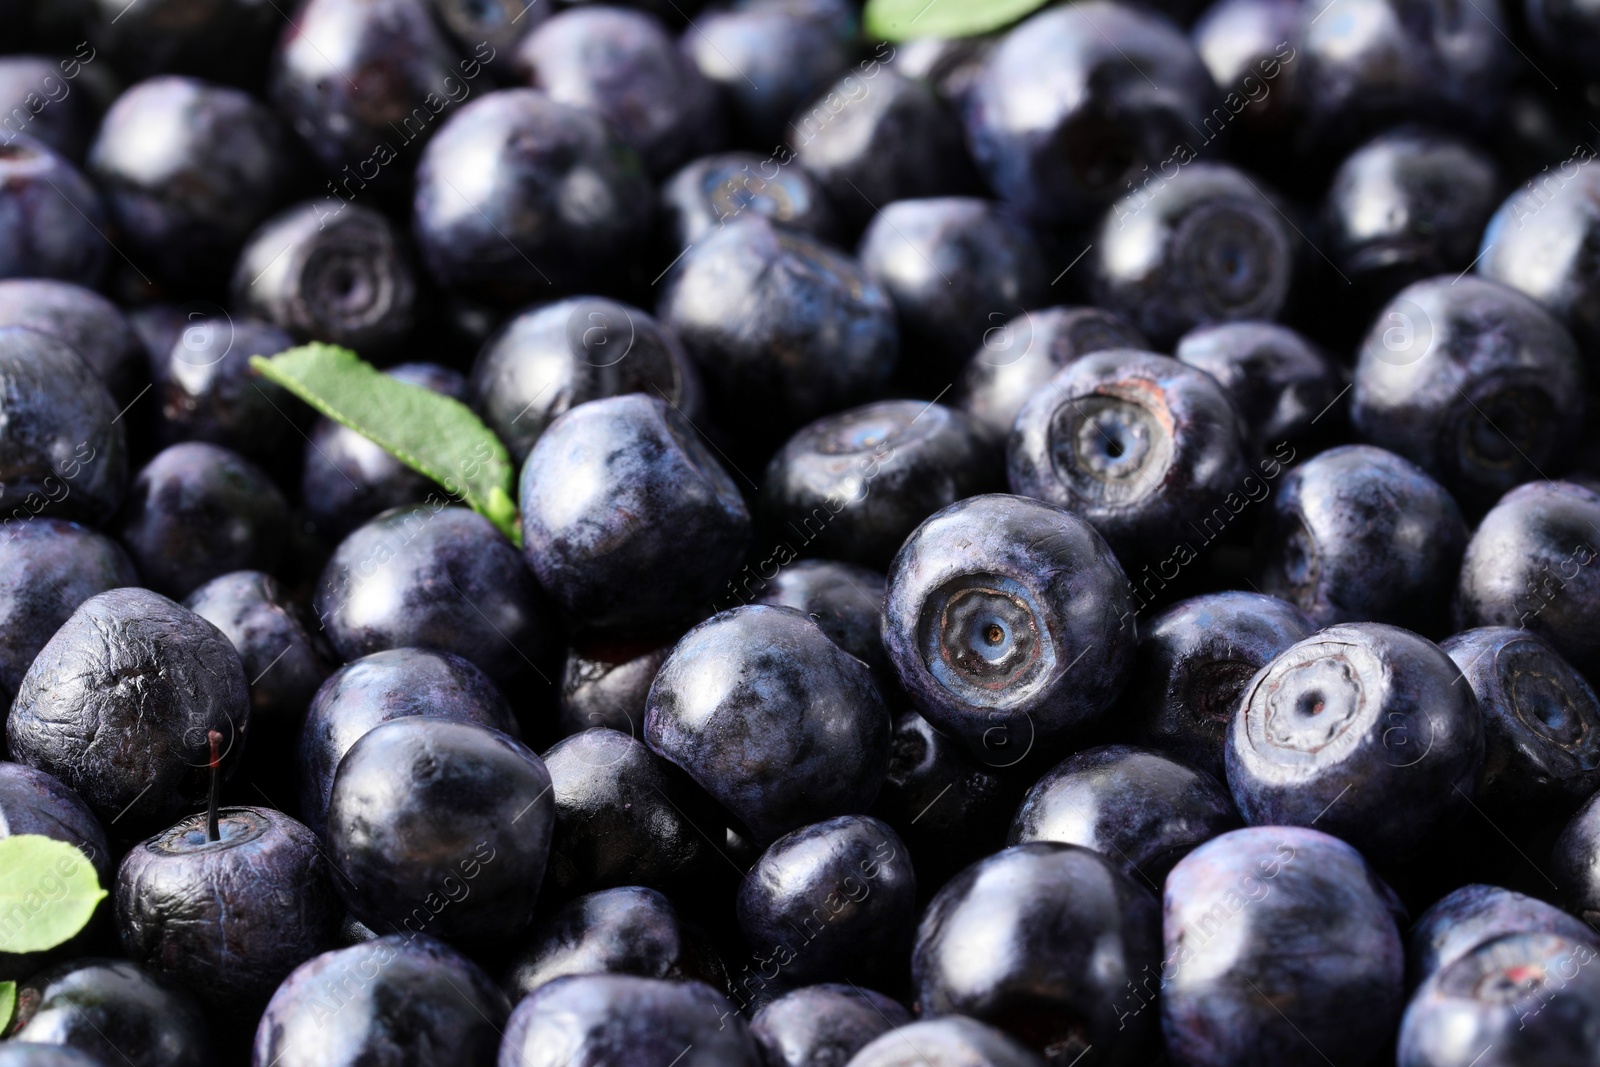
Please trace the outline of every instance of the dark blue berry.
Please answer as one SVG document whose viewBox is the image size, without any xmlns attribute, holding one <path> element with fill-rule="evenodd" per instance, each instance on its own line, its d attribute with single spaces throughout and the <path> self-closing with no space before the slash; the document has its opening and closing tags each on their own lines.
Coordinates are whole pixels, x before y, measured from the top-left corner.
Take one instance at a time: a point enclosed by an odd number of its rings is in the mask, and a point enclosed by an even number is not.
<svg viewBox="0 0 1600 1067">
<path fill-rule="evenodd" d="M 1083 519 L 1049 504 L 1016 496 L 988 495 L 965 499 L 929 517 L 907 540 L 890 567 L 883 623 L 884 645 L 912 705 L 935 726 L 958 738 L 985 763 L 1001 768 L 1022 761 L 1036 744 L 1096 720 L 1112 704 L 1126 680 L 1137 634 L 1127 578 L 1104 539 Z"/>
<path fill-rule="evenodd" d="M 815 623 L 792 609 L 755 604 L 723 612 L 692 629 L 676 644 L 650 690 L 644 737 L 652 749 L 684 770 L 758 841 L 770 841 L 802 825 L 836 815 L 864 812 L 878 793 L 888 762 L 890 717 L 867 666 L 835 645 Z"/>
</svg>

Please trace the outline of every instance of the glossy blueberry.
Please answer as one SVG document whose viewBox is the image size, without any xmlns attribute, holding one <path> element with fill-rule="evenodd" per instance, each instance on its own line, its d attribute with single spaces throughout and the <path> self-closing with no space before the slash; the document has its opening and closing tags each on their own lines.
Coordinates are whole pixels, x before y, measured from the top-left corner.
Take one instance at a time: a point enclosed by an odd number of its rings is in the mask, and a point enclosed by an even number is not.
<svg viewBox="0 0 1600 1067">
<path fill-rule="evenodd" d="M 213 1067 L 212 1040 L 204 1013 L 188 992 L 171 980 L 152 973 L 127 960 L 87 957 L 61 964 L 38 973 L 17 987 L 16 1014 L 8 1040 L 0 1049 L 14 1047 L 12 1041 L 73 1048 L 92 1056 L 96 1064 L 127 1064 L 133 1067 Z"/>
<path fill-rule="evenodd" d="M 677 248 L 686 248 L 706 238 L 714 229 L 747 213 L 826 241 L 834 233 L 834 211 L 819 182 L 800 166 L 781 166 L 776 159 L 751 152 L 728 152 L 703 157 L 691 162 L 663 183 L 661 190 L 662 210 L 666 231 Z"/>
<path fill-rule="evenodd" d="M 923 1020 L 893 1029 L 872 1041 L 848 1061 L 849 1067 L 945 1067 L 1041 1067 L 1046 1062 L 1030 1049 L 1002 1031 L 964 1016 L 956 1015 Z"/>
<path fill-rule="evenodd" d="M 43 517 L 29 520 L 0 524 L 0 693 L 14 694 L 38 652 L 86 599 L 111 589 L 138 584 L 138 574 L 117 542 L 75 523 Z"/>
<path fill-rule="evenodd" d="M 564 976 L 582 974 L 626 974 L 679 981 L 700 981 L 719 989 L 727 984 L 723 965 L 705 934 L 681 919 L 668 898 L 659 891 L 634 885 L 592 892 L 572 900 L 535 925 L 515 953 L 503 981 L 509 995 L 519 1001 L 545 983 Z"/>
<path fill-rule="evenodd" d="M 965 116 L 969 145 L 992 189 L 1037 224 L 1083 223 L 1163 165 L 1172 169 L 1176 147 L 1187 145 L 1210 116 L 1217 92 L 1209 72 L 1180 29 L 1157 12 L 1105 0 L 1047 8 L 1012 29 L 990 55 L 967 100 Z"/>
<path fill-rule="evenodd" d="M 115 870 L 106 834 L 94 813 L 80 797 L 54 776 L 20 763 L 0 762 L 0 838 L 23 834 L 43 836 L 75 846 L 92 866 L 100 885 L 108 885 Z M 0 980 L 18 981 L 65 957 L 80 956 L 94 945 L 99 926 L 97 921 L 58 948 L 41 953 L 0 953 Z M 52 876 L 49 870 L 39 872 L 40 888 Z M 74 863 L 68 860 L 66 870 L 56 874 L 70 874 Z M 103 907 L 97 914 L 97 919 L 111 910 Z"/>
<path fill-rule="evenodd" d="M 484 37 L 475 38 L 473 56 L 458 59 L 422 0 L 308 0 L 296 9 L 293 27 L 285 31 L 274 56 L 270 93 L 274 106 L 328 176 L 327 191 L 341 201 L 350 202 L 370 189 L 379 196 L 402 190 L 421 143 L 443 124 L 442 112 L 489 85 L 473 78 L 482 73 L 482 62 L 496 54 L 493 46 L 483 50 Z M 535 21 L 545 13 L 536 10 L 531 17 Z"/>
<path fill-rule="evenodd" d="M 1512 68 L 1509 39 L 1502 28 L 1505 22 L 1498 1 L 1459 11 L 1444 0 L 1361 0 L 1343 9 L 1338 18 L 1318 19 L 1320 8 L 1303 8 L 1297 58 L 1307 118 L 1323 140 L 1347 142 L 1400 119 L 1434 119 L 1488 125 Z"/>
<path fill-rule="evenodd" d="M 186 442 L 170 446 L 155 456 L 134 478 L 116 525 L 117 535 L 151 588 L 173 597 L 185 597 L 212 578 L 241 569 L 273 571 L 282 554 L 288 531 L 287 503 L 265 472 L 239 454 L 210 443 Z"/>
<path fill-rule="evenodd" d="M 319 841 L 308 828 L 276 810 L 258 807 L 228 807 L 218 813 L 218 841 L 208 841 L 207 815 L 195 814 L 134 847 L 122 860 L 114 888 L 122 949 L 137 963 L 178 980 L 225 1018 L 252 1020 L 279 984 L 295 967 L 332 946 L 342 912 Z"/>
<path fill-rule="evenodd" d="M 1160 966 L 1160 920 L 1155 898 L 1101 855 L 1087 849 L 1049 842 L 1034 842 L 1005 849 L 969 867 L 938 892 L 922 917 L 912 961 L 917 1010 L 924 1016 L 960 1014 L 993 1024 L 1042 1053 L 1052 1067 L 1066 1067 L 1079 1057 L 1089 1064 L 1139 1064 L 1157 1024 L 1153 1011 L 1129 1017 L 1116 1007 L 1134 981 Z"/>
<path fill-rule="evenodd" d="M 1573 940 L 1551 932 L 1512 933 L 1483 943 L 1426 979 L 1411 1000 L 1402 1022 L 1397 1053 L 1397 1067 L 1464 1067 L 1476 1059 L 1479 1067 L 1520 1067 L 1524 1065 L 1582 1065 L 1594 1058 L 1594 1036 L 1600 1029 L 1600 971 L 1591 965 L 1600 954 L 1590 939 Z"/>
<path fill-rule="evenodd" d="M 1172 177 L 1148 179 L 1112 204 L 1101 225 L 1091 253 L 1091 285 L 1099 304 L 1121 314 L 1155 343 L 1166 345 L 1194 327 L 1219 322 L 1275 318 L 1287 299 L 1293 271 L 1296 235 L 1269 194 L 1243 172 L 1220 164 L 1196 163 L 1185 167 Z"/>
<path fill-rule="evenodd" d="M 643 0 L 618 0 L 615 5 L 647 12 L 656 16 L 675 28 L 692 19 L 707 4 L 705 0 Z M 603 0 L 566 0 L 565 7 L 600 7 Z M 516 0 L 500 0 L 504 3 L 514 3 Z"/>
<path fill-rule="evenodd" d="M 707 883 L 708 867 L 718 860 L 705 834 L 717 826 L 718 812 L 703 794 L 638 739 L 613 729 L 595 728 L 564 738 L 542 754 L 552 783 L 555 820 L 547 878 L 548 890 L 560 897 L 625 885 L 694 890 Z"/>
<path fill-rule="evenodd" d="M 1043 302 L 1048 282 L 1041 251 L 1031 234 L 993 202 L 973 197 L 947 197 L 888 202 L 872 219 L 858 249 L 863 267 L 885 287 L 896 306 L 906 358 L 902 362 L 902 374 L 918 377 L 938 391 L 950 382 L 950 375 L 1004 322 Z"/>
<path fill-rule="evenodd" d="M 715 87 L 683 52 L 660 19 L 643 12 L 596 4 L 561 12 L 542 23 L 516 45 L 514 63 L 522 79 L 555 101 L 598 113 L 623 142 L 637 153 L 651 174 L 666 174 L 695 156 L 720 148 L 723 137 L 721 107 Z"/>
<path fill-rule="evenodd" d="M 575 734 L 594 727 L 603 727 L 637 738 L 642 737 L 648 692 L 657 672 L 671 650 L 671 645 L 658 645 L 651 641 L 623 643 L 598 642 L 569 648 L 564 665 L 558 707 L 559 726 L 563 735 Z"/>
<path fill-rule="evenodd" d="M 761 1067 L 760 1053 L 746 1025 L 723 995 L 698 981 L 675 982 L 623 974 L 571 975 L 544 984 L 519 1002 L 508 1023 L 497 1063 L 501 1067 L 640 1067 L 658 1061 L 666 1049 L 679 1050 L 678 1067 Z"/>
<path fill-rule="evenodd" d="M 521 555 L 487 519 L 474 511 L 437 502 L 391 509 L 358 528 L 339 545 L 322 573 L 313 606 L 336 651 L 346 660 L 386 649 L 413 646 L 460 654 L 500 682 L 527 676 L 545 656 L 553 631 L 545 598 Z"/>
<path fill-rule="evenodd" d="M 887 582 L 883 574 L 858 565 L 830 560 L 800 560 L 783 567 L 770 581 L 761 581 L 757 602 L 798 609 L 812 618 L 836 644 L 872 668 L 882 694 L 892 699 L 893 676 L 880 637 L 881 613 Z"/>
<path fill-rule="evenodd" d="M 1322 228 L 1329 241 L 1328 254 L 1352 283 L 1384 297 L 1415 281 L 1437 274 L 1461 272 L 1473 262 L 1477 239 L 1495 206 L 1500 184 L 1494 159 L 1465 139 L 1424 128 L 1404 127 L 1378 135 L 1347 156 L 1336 172 L 1322 207 Z"/>
<path fill-rule="evenodd" d="M 1213 776 L 1155 752 L 1124 745 L 1107 745 L 1081 751 L 1058 764 L 1030 789 L 1011 825 L 1007 844 L 1049 841 L 1080 846 L 1098 852 L 1135 882 L 1156 889 L 1172 866 L 1196 846 L 1241 824 L 1227 791 Z"/>
<path fill-rule="evenodd" d="M 1268 322 L 1231 322 L 1199 327 L 1181 336 L 1173 351 L 1180 362 L 1207 372 L 1220 383 L 1248 427 L 1256 452 L 1264 457 L 1286 442 L 1297 447 L 1318 439 L 1318 423 L 1325 423 L 1321 437 L 1331 437 L 1345 420 L 1343 411 L 1335 407 L 1347 385 L 1348 373 L 1326 353 L 1291 328 Z"/>
<path fill-rule="evenodd" d="M 178 285 L 214 285 L 217 270 L 227 270 L 248 234 L 285 197 L 293 175 L 287 137 L 274 113 L 245 93 L 188 78 L 163 76 L 140 82 L 123 93 L 106 113 L 88 157 L 89 171 L 105 190 L 110 213 L 133 254 L 150 264 L 161 277 Z"/>
<path fill-rule="evenodd" d="M 1531 482 L 1511 491 L 1482 519 L 1468 543 L 1461 567 L 1455 607 L 1457 629 L 1484 626 L 1509 626 L 1533 631 L 1551 644 L 1561 656 L 1591 679 L 1600 671 L 1600 570 L 1590 566 L 1600 553 L 1600 494 L 1572 482 Z"/>
<path fill-rule="evenodd" d="M 388 721 L 369 730 L 352 746 L 338 766 L 328 804 L 326 839 L 340 894 L 353 915 L 374 930 L 419 933 L 479 948 L 527 928 L 548 860 L 554 816 L 550 776 L 539 757 L 508 734 L 471 722 L 415 716 Z"/>
<path fill-rule="evenodd" d="M 723 612 L 690 630 L 677 644 L 657 675 L 649 695 L 644 738 L 652 749 L 684 770 L 758 841 L 768 842 L 797 827 L 837 815 L 866 811 L 880 788 L 888 761 L 890 717 L 867 666 L 835 645 L 817 624 L 792 609 L 753 604 Z"/>
<path fill-rule="evenodd" d="M 331 653 L 318 630 L 282 584 L 264 572 L 244 570 L 219 576 L 189 594 L 183 605 L 217 627 L 236 648 L 250 686 L 252 713 L 252 745 L 268 745 L 277 758 L 287 758 L 299 734 L 308 704 L 331 671 Z"/>
<path fill-rule="evenodd" d="M 584 627 L 617 632 L 648 632 L 685 618 L 710 601 L 744 551 L 750 532 L 750 515 L 734 483 L 688 420 L 658 397 L 628 393 L 579 405 L 554 421 L 529 454 L 521 472 L 520 495 L 525 554 L 534 574 L 566 613 Z M 693 554 L 680 553 L 685 543 L 697 546 Z"/>
<path fill-rule="evenodd" d="M 962 106 L 982 72 L 988 57 L 1000 40 L 998 33 L 955 38 L 924 37 L 897 42 L 894 53 L 889 57 L 889 66 L 900 73 L 928 84 L 960 114 Z"/>
<path fill-rule="evenodd" d="M 1028 782 L 979 760 L 958 740 L 940 732 L 915 711 L 905 711 L 896 720 L 892 737 L 889 770 L 872 814 L 891 825 L 908 844 L 922 892 L 928 893 L 943 885 L 957 871 L 1004 846 L 1007 828 L 1017 802 Z"/>
<path fill-rule="evenodd" d="M 234 307 L 300 337 L 353 348 L 367 358 L 384 355 L 407 337 L 416 317 L 417 290 L 413 272 L 399 232 L 381 213 L 357 204 L 329 204 L 325 200 L 300 202 L 267 220 L 249 237 L 234 267 L 231 286 Z"/>
<path fill-rule="evenodd" d="M 888 825 L 868 815 L 847 815 L 804 826 L 777 839 L 762 855 L 742 881 L 736 903 L 739 928 L 757 957 L 775 957 L 780 985 L 793 986 L 828 980 L 851 980 L 870 983 L 899 983 L 913 936 L 917 912 L 917 881 L 906 845 Z"/>
<path fill-rule="evenodd" d="M 554 6 L 546 4 L 526 5 L 525 0 L 428 0 L 428 5 L 461 52 L 467 52 L 487 43 L 492 50 L 488 62 L 500 60 L 490 68 L 500 74 L 509 66 L 510 52 L 521 39 L 555 12 Z"/>
<path fill-rule="evenodd" d="M 1230 726 L 1226 762 L 1228 783 L 1239 811 L 1251 825 L 1317 826 L 1356 845 L 1375 862 L 1386 863 L 1406 855 L 1430 831 L 1447 826 L 1467 810 L 1484 762 L 1484 726 L 1470 687 L 1454 684 L 1461 672 L 1439 647 L 1409 631 L 1372 622 L 1335 625 L 1291 646 L 1258 672 L 1244 692 Z"/>
<path fill-rule="evenodd" d="M 1179 862 L 1167 879 L 1163 901 L 1164 958 L 1157 973 L 1140 975 L 1140 985 L 1149 998 L 1130 993 L 1124 1000 L 1128 1011 L 1149 1014 L 1156 992 L 1169 1056 L 1176 1067 L 1260 1067 L 1315 1059 L 1318 1051 L 1337 1063 L 1377 1063 L 1390 1046 L 1402 1001 L 1404 957 L 1392 895 L 1353 847 L 1313 829 L 1273 826 L 1236 830 L 1206 843 Z"/>
<path fill-rule="evenodd" d="M 81 90 L 75 92 L 72 82 L 84 65 L 76 59 L 53 59 L 43 55 L 0 55 L 0 126 L 5 142 L 10 143 L 17 134 L 26 134 L 70 160 L 81 163 L 93 130 L 95 114 L 89 93 Z"/>
<path fill-rule="evenodd" d="M 365 1067 L 370 1064 L 421 1064 L 448 1062 L 466 1067 L 491 1067 L 509 1009 L 505 996 L 476 964 L 432 937 L 396 933 L 320 955 L 298 967 L 275 992 L 255 1032 L 252 1067 Z"/>
<path fill-rule="evenodd" d="M 146 588 L 122 588 L 87 599 L 39 652 L 20 684 L 7 721 L 7 739 L 12 758 L 52 774 L 77 792 L 103 820 L 117 820 L 116 832 L 127 837 L 150 832 L 204 803 L 209 782 L 208 732 L 222 733 L 224 773 L 236 766 L 248 732 L 250 712 L 248 689 L 238 657 L 229 639 L 207 621 Z"/>
<path fill-rule="evenodd" d="M 894 308 L 887 291 L 851 259 L 806 236 L 782 230 L 754 215 L 734 220 L 688 251 L 665 283 L 657 314 L 677 333 L 705 376 L 713 409 L 726 427 L 769 442 L 818 417 L 876 397 L 888 380 L 897 358 L 899 341 Z M 772 352 L 782 350 L 785 358 L 775 361 Z"/>
<path fill-rule="evenodd" d="M 1490 626 L 1455 635 L 1441 644 L 1474 691 L 1484 722 L 1486 754 L 1477 803 L 1497 817 L 1523 823 L 1539 818 L 1564 817 L 1600 788 L 1600 703 L 1590 685 L 1546 641 L 1528 631 Z"/>
<path fill-rule="evenodd" d="M 1538 899 L 1494 886 L 1475 884 L 1460 887 L 1434 903 L 1420 915 L 1407 934 L 1407 969 L 1409 985 L 1414 986 L 1454 963 L 1482 943 L 1508 934 L 1540 932 L 1559 935 L 1577 941 L 1595 941 L 1596 931 L 1572 915 Z"/>
<path fill-rule="evenodd" d="M 181 0 L 156 0 L 150 3 L 129 4 L 124 0 L 97 0 L 90 35 L 119 73 L 132 80 L 171 71 L 247 85 L 264 77 L 272 47 L 285 23 L 270 6 L 246 0 L 222 0 L 190 7 Z"/>
<path fill-rule="evenodd" d="M 300 481 L 302 505 L 321 534 L 338 539 L 390 508 L 421 502 L 438 492 L 435 482 L 408 466 L 367 437 L 327 418 L 318 419 L 309 432 Z M 390 368 L 386 373 L 403 382 L 424 387 L 463 402 L 467 399 L 466 381 L 460 373 L 431 363 L 409 363 Z"/>
<path fill-rule="evenodd" d="M 652 211 L 653 195 L 635 156 L 621 147 L 597 113 L 558 102 L 530 88 L 492 92 L 471 101 L 449 117 L 422 153 L 415 180 L 412 223 L 422 258 L 434 280 L 447 289 L 469 289 L 500 301 L 517 303 L 591 285 L 644 235 Z"/>
<path fill-rule="evenodd" d="M 1559 473 L 1582 431 L 1584 371 L 1576 344 L 1558 320 L 1522 293 L 1474 276 L 1441 276 L 1406 287 L 1384 308 L 1369 333 L 1356 363 L 1350 417 L 1359 438 L 1411 459 L 1452 491 L 1469 510 L 1481 511 L 1517 484 L 1543 477 L 1541 468 Z"/>
<path fill-rule="evenodd" d="M 911 1023 L 911 1016 L 902 1005 L 882 994 L 848 984 L 825 984 L 801 987 L 768 1003 L 755 1014 L 749 1026 L 768 1067 L 843 1067 L 853 1055 L 882 1034 Z"/>
<path fill-rule="evenodd" d="M 1140 628 L 1138 649 L 1121 703 L 1141 742 L 1224 781 L 1226 738 L 1240 695 L 1257 671 L 1294 643 L 1310 636 L 1318 627 L 1307 615 L 1286 601 L 1252 592 L 1229 591 L 1186 598 L 1163 611 Z"/>
<path fill-rule="evenodd" d="M 1467 528 L 1452 497 L 1424 471 L 1396 455 L 1367 445 L 1348 445 L 1323 452 L 1289 471 L 1277 487 L 1261 530 L 1257 581 L 1264 592 L 1295 604 L 1320 625 L 1364 621 L 1392 623 L 1435 634 L 1444 630 L 1449 594 L 1467 538 Z"/>
<path fill-rule="evenodd" d="M 902 200 L 973 193 L 978 181 L 964 144 L 961 123 L 930 86 L 889 69 L 878 69 L 870 81 L 853 70 L 797 109 L 788 129 L 788 143 L 795 148 L 798 161 L 825 189 L 840 219 L 853 231 L 859 230 L 881 207 Z"/>
<path fill-rule="evenodd" d="M 719 88 L 745 141 L 764 147 L 780 140 L 792 115 L 849 66 L 855 47 L 858 13 L 846 0 L 738 0 L 731 7 L 707 13 L 682 39 L 682 46 L 704 76 Z M 794 161 L 794 150 L 782 145 L 774 156 L 782 165 Z M 862 75 L 882 68 L 869 60 L 861 68 Z"/>
<path fill-rule="evenodd" d="M 1173 557 L 1181 568 L 1220 535 L 1253 500 L 1271 490 L 1248 469 L 1248 430 L 1216 378 L 1169 357 L 1123 348 L 1088 354 L 1068 365 L 1021 407 L 1007 445 L 1008 477 L 1012 491 L 1069 509 L 1087 520 L 1128 563 Z"/>
<path fill-rule="evenodd" d="M 1600 275 L 1593 270 L 1590 250 L 1600 235 L 1600 169 L 1586 165 L 1594 160 L 1595 152 L 1585 144 L 1549 172 L 1541 171 L 1528 186 L 1517 189 L 1498 207 L 1483 233 L 1476 273 L 1524 292 L 1565 323 L 1590 356 L 1600 349 Z"/>
<path fill-rule="evenodd" d="M 1301 106 L 1296 44 L 1299 34 L 1301 5 L 1295 0 L 1213 0 L 1196 21 L 1191 31 L 1192 44 L 1220 89 L 1226 94 L 1225 104 L 1231 112 L 1237 107 L 1240 122 L 1247 130 L 1263 132 L 1280 131 L 1298 116 Z"/>
<path fill-rule="evenodd" d="M 359 738 L 380 723 L 409 716 L 425 716 L 477 723 L 516 737 L 520 730 L 505 699 L 488 676 L 467 660 L 451 653 L 415 648 L 395 648 L 364 656 L 340 667 L 318 689 L 306 713 L 296 757 L 300 784 L 301 819 L 320 835 L 325 831 L 328 799 L 339 762 Z"/>
<path fill-rule="evenodd" d="M 887 400 L 827 416 L 800 430 L 771 458 L 759 496 L 759 508 L 774 536 L 788 543 L 801 539 L 800 551 L 878 568 L 886 567 L 906 538 L 927 516 L 958 501 L 993 488 L 1000 482 L 999 459 L 970 418 L 955 409 L 915 400 Z"/>
<path fill-rule="evenodd" d="M 29 277 L 58 279 L 92 287 L 98 283 L 113 253 L 102 234 L 108 224 L 100 193 L 69 160 L 27 135 L 15 135 L 0 145 L 0 278 Z"/>
<path fill-rule="evenodd" d="M 703 400 L 699 377 L 675 335 L 642 310 L 607 298 L 590 296 L 572 298 L 530 308 L 509 319 L 482 348 L 472 369 L 470 390 L 473 406 L 502 440 L 515 463 L 521 463 L 550 423 L 573 407 L 599 398 L 639 392 L 665 401 L 694 423 L 702 417 Z"/>
<path fill-rule="evenodd" d="M 1038 311 L 1026 311 L 1002 323 L 992 319 L 979 348 L 969 359 L 957 382 L 955 404 L 974 418 L 989 436 L 1003 443 L 1009 435 L 1018 412 L 1027 400 L 1066 365 L 1089 353 L 1107 349 L 1148 349 L 1148 342 L 1119 316 L 1096 307 L 1053 307 Z"/>
<path fill-rule="evenodd" d="M 138 335 L 128 317 L 111 301 L 89 289 L 73 283 L 39 278 L 17 278 L 0 281 L 0 326 L 21 326 L 54 336 L 69 345 L 89 364 L 121 409 L 135 401 L 149 377 L 145 353 Z"/>
<path fill-rule="evenodd" d="M 1557 840 L 1551 856 L 1550 873 L 1557 884 L 1562 904 L 1592 927 L 1600 923 L 1600 794 L 1590 798 L 1566 825 Z"/>
<path fill-rule="evenodd" d="M 1135 642 L 1135 628 L 1124 624 L 1134 613 L 1125 574 L 1103 538 L 1082 518 L 1040 501 L 998 494 L 967 498 L 931 516 L 906 540 L 889 570 L 883 622 L 883 642 L 903 688 L 924 718 L 961 741 L 987 765 L 1004 768 L 1022 760 L 1036 743 L 1095 720 L 1112 704 L 1126 680 Z"/>
<path fill-rule="evenodd" d="M 62 341 L 30 329 L 6 326 L 0 329 L 0 396 L 4 396 L 5 418 L 0 428 L 0 507 L 6 512 L 0 522 L 8 529 L 41 513 L 98 524 L 111 515 L 122 501 L 127 477 L 125 437 L 113 399 L 87 362 Z"/>
<path fill-rule="evenodd" d="M 253 355 L 272 356 L 293 346 L 293 339 L 285 331 L 256 320 L 207 319 L 194 322 L 181 333 L 165 360 L 154 372 L 159 388 L 162 419 L 161 433 L 165 443 L 195 440 L 220 445 L 264 464 L 284 453 L 286 444 L 300 436 L 288 412 L 298 413 L 286 389 L 261 377 L 248 363 Z"/>
</svg>

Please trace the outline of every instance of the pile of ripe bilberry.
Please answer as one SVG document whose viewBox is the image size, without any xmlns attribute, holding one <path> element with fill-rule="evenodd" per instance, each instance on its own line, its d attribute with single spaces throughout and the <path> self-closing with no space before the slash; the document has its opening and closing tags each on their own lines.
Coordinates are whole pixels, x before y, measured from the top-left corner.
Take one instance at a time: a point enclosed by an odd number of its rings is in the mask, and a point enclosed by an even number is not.
<svg viewBox="0 0 1600 1067">
<path fill-rule="evenodd" d="M 929 0 L 930 22 L 1016 7 L 1014 25 L 968 38 L 872 38 L 889 0 L 18 0 L 0 0 L 0 695 L 7 703 L 0 836 L 43 835 L 77 847 L 109 894 L 87 926 L 53 950 L 7 950 L 66 891 L 65 870 L 0 870 L 1 1067 L 1598 1067 L 1600 1039 L 1600 420 L 1600 47 L 1600 8 L 1591 0 L 1131 0 Z M 314 341 L 339 346 L 482 419 L 408 431 L 476 434 L 478 458 L 510 457 L 516 519 L 469 503 L 250 362 Z"/>
</svg>

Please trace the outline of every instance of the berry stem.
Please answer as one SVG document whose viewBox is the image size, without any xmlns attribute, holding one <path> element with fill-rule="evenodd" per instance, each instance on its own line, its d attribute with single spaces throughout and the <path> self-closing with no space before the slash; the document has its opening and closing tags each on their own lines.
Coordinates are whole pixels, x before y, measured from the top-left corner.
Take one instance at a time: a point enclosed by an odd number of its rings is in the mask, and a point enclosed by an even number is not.
<svg viewBox="0 0 1600 1067">
<path fill-rule="evenodd" d="M 207 840 L 212 843 L 220 839 L 218 819 L 218 808 L 222 735 L 217 730 L 209 730 L 208 737 L 210 752 L 210 785 L 207 827 Z"/>
</svg>

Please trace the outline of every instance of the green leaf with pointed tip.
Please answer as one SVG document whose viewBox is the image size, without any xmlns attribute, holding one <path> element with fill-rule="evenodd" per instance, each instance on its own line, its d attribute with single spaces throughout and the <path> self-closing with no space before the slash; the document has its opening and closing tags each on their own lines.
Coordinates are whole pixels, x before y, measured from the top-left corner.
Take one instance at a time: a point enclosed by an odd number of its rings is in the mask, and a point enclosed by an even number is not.
<svg viewBox="0 0 1600 1067">
<path fill-rule="evenodd" d="M 9 1026 L 14 1013 L 16 1000 L 16 985 L 14 981 L 0 982 L 0 1034 Z"/>
<path fill-rule="evenodd" d="M 347 348 L 313 342 L 269 357 L 252 355 L 251 366 L 265 377 L 294 393 L 322 414 L 374 441 L 408 466 L 439 483 L 448 492 L 463 499 L 520 547 L 521 533 L 512 492 L 513 470 L 508 454 L 497 436 L 465 404 L 421 386 L 402 382 L 376 369 Z"/>
<path fill-rule="evenodd" d="M 21 835 L 0 838 L 0 952 L 15 953 L 39 952 L 56 947 L 73 937 L 88 923 L 100 901 L 107 896 L 88 857 L 73 845 L 40 835 Z"/>
<path fill-rule="evenodd" d="M 1045 5 L 1049 0 L 869 0 L 865 13 L 865 30 L 871 36 L 880 40 L 899 41 L 928 38 L 949 39 L 976 35 L 1000 29 Z"/>
</svg>

